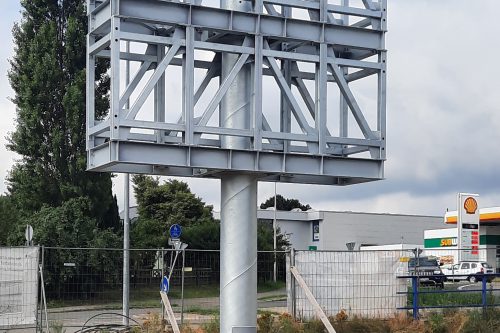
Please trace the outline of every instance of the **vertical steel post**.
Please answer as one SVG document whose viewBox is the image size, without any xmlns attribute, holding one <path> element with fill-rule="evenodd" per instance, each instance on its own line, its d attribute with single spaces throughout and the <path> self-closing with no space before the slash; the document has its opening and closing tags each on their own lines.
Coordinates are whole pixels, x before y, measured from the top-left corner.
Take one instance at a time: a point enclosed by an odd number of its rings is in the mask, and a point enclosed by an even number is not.
<svg viewBox="0 0 500 333">
<path fill-rule="evenodd" d="M 44 246 L 41 246 L 41 261 L 40 265 L 41 269 L 39 267 L 39 273 L 38 275 L 40 283 L 40 332 L 43 332 L 43 302 L 42 291 L 44 287 L 43 282 L 41 271 L 42 273 L 44 266 Z"/>
<path fill-rule="evenodd" d="M 349 110 L 348 105 L 346 100 L 342 94 L 340 94 L 340 107 L 339 130 L 339 137 L 348 137 L 348 116 Z M 349 24 L 349 15 L 342 15 L 341 17 L 343 25 L 348 26 Z M 342 0 L 341 5 L 345 7 L 349 7 L 349 0 Z M 348 67 L 343 67 L 342 70 L 344 76 L 347 76 L 349 73 Z"/>
<path fill-rule="evenodd" d="M 125 203 L 124 207 L 125 211 L 124 215 L 123 256 L 123 300 L 122 311 L 123 317 L 122 321 L 124 325 L 129 326 L 129 296 L 130 274 L 130 266 L 129 250 L 130 246 L 129 237 L 129 190 L 129 174 L 125 174 L 125 184 L 124 199 Z"/>
<path fill-rule="evenodd" d="M 122 323 L 127 326 L 129 325 L 129 297 L 130 275 L 130 241 L 129 237 L 130 231 L 129 204 L 130 200 L 129 196 L 130 184 L 130 176 L 126 172 L 124 182 L 124 219 L 123 226 L 124 230 L 123 241 L 123 296 L 122 312 L 123 316 Z M 128 86 L 130 79 L 130 62 L 126 60 L 125 79 L 126 86 Z M 126 41 L 126 52 L 130 54 L 130 42 Z M 129 107 L 129 101 L 127 101 L 126 106 L 127 110 Z"/>
<path fill-rule="evenodd" d="M 276 186 L 277 188 L 277 184 L 275 181 L 274 186 L 274 195 L 275 193 L 274 200 L 274 208 L 273 229 L 273 248 L 274 252 L 273 275 L 273 282 L 277 283 L 277 256 L 276 252 L 277 248 L 277 223 L 276 219 L 277 201 L 276 195 L 277 197 L 277 193 Z"/>
<path fill-rule="evenodd" d="M 291 270 L 286 274 L 290 274 L 291 288 L 292 309 L 292 314 L 293 318 L 297 319 L 296 310 L 296 290 L 295 277 L 291 274 Z M 293 247 L 290 251 L 290 268 L 295 266 L 295 250 Z"/>
<path fill-rule="evenodd" d="M 182 252 L 182 263 L 181 282 L 181 326 L 183 326 L 184 320 L 184 291 L 185 271 L 185 249 L 183 249 Z"/>
<path fill-rule="evenodd" d="M 161 281 L 165 275 L 164 264 L 165 264 L 164 255 L 164 249 L 162 246 L 161 251 Z M 161 302 L 161 306 L 162 320 L 164 319 L 165 311 L 163 302 Z"/>
<path fill-rule="evenodd" d="M 482 291 L 481 289 L 482 297 L 482 307 L 483 315 L 486 313 L 487 307 L 488 306 L 487 301 L 487 292 L 486 294 L 487 288 L 487 279 L 483 274 L 482 281 Z"/>
<path fill-rule="evenodd" d="M 221 254 L 220 303 L 220 333 L 232 333 L 235 327 L 256 328 L 257 308 L 257 179 L 254 175 L 242 174 L 228 174 L 221 177 Z M 250 129 L 252 125 L 252 115 L 251 104 L 253 82 L 250 64 L 245 64 L 238 74 L 221 102 L 220 109 L 220 126 L 224 128 Z M 224 149 L 251 149 L 251 140 L 246 137 L 221 136 L 221 144 Z M 221 81 L 228 76 L 239 57 L 237 54 L 223 53 L 221 67 Z M 221 8 L 240 11 L 252 11 L 251 1 L 221 0 Z M 241 45 L 244 41 L 235 39 L 233 43 Z"/>
<path fill-rule="evenodd" d="M 412 285 L 413 301 L 412 306 L 413 304 L 413 316 L 414 320 L 418 320 L 419 318 L 419 311 L 418 306 L 419 302 L 418 298 L 419 294 L 418 293 L 418 289 L 419 281 L 418 276 L 413 276 L 412 279 Z"/>
</svg>

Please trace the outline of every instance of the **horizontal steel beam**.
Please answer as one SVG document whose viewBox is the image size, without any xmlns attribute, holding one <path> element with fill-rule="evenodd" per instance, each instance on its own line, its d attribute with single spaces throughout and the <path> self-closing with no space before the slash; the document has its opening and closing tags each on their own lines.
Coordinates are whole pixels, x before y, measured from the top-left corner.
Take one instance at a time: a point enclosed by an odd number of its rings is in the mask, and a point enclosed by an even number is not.
<svg viewBox="0 0 500 333">
<path fill-rule="evenodd" d="M 136 20 L 141 22 L 171 26 L 191 26 L 234 34 L 259 35 L 286 40 L 294 40 L 333 44 L 363 49 L 378 50 L 383 49 L 383 31 L 338 25 L 322 22 L 266 15 L 255 13 L 231 11 L 217 8 L 197 6 L 185 3 L 151 0 L 121 0 L 117 11 L 119 16 L 126 20 Z M 353 15 L 380 16 L 380 12 L 351 8 L 347 9 L 341 6 L 330 6 L 329 10 L 336 12 L 346 12 Z"/>
<path fill-rule="evenodd" d="M 206 173 L 210 178 L 217 178 L 227 172 L 252 173 L 261 174 L 262 180 L 279 178 L 282 182 L 342 185 L 383 179 L 383 160 L 350 158 L 329 156 L 311 156 L 293 153 L 256 152 L 244 150 L 235 150 L 206 147 L 197 147 L 181 145 L 173 145 L 109 141 L 90 150 L 88 155 L 89 165 L 89 170 L 94 171 L 143 173 L 176 176 L 205 177 Z"/>
</svg>

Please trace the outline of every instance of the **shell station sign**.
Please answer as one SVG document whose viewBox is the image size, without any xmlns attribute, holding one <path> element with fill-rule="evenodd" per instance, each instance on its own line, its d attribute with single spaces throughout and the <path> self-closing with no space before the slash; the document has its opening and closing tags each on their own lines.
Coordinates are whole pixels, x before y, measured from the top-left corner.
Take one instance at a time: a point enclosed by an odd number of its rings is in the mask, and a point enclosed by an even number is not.
<svg viewBox="0 0 500 333">
<path fill-rule="evenodd" d="M 480 217 L 478 205 L 478 201 L 479 195 L 475 194 L 470 194 L 460 193 L 458 196 L 458 219 L 457 223 L 458 227 L 458 246 L 461 251 L 459 251 L 459 261 L 479 261 L 479 240 L 480 236 L 479 223 Z"/>
</svg>

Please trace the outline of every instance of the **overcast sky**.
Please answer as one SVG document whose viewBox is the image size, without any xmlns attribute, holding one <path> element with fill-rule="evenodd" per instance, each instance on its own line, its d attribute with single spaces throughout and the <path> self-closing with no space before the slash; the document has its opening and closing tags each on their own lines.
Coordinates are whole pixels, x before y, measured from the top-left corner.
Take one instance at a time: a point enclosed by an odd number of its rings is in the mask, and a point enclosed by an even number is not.
<svg viewBox="0 0 500 333">
<path fill-rule="evenodd" d="M 387 35 L 388 63 L 387 147 L 386 180 L 346 187 L 277 184 L 278 192 L 288 197 L 294 197 L 316 209 L 419 214 L 426 215 L 443 215 L 447 208 L 456 209 L 456 192 L 480 193 L 482 207 L 500 206 L 500 67 L 498 63 L 500 51 L 500 27 L 497 23 L 498 0 L 479 0 L 474 2 L 463 0 L 389 0 L 389 31 Z M 5 178 L 16 157 L 5 148 L 7 133 L 14 130 L 15 107 L 7 98 L 13 94 L 7 79 L 8 59 L 13 53 L 11 30 L 14 21 L 18 20 L 20 7 L 16 0 L 2 1 L 0 15 L 0 109 L 0 177 Z M 218 210 L 221 191 L 217 180 L 188 180 L 193 191 Z M 259 183 L 259 202 L 274 194 L 274 184 Z M 114 190 L 122 206 L 123 190 L 122 176 L 115 178 Z M 0 193 L 7 189 L 3 180 L 0 184 Z"/>
</svg>

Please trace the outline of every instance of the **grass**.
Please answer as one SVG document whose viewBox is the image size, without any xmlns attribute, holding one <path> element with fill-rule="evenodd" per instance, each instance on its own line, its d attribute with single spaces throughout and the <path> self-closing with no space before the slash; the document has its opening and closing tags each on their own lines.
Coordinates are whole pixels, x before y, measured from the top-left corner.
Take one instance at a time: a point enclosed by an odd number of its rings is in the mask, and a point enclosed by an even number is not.
<svg viewBox="0 0 500 333">
<path fill-rule="evenodd" d="M 95 306 L 101 309 L 113 310 L 121 308 L 122 300 L 122 289 L 110 289 L 103 292 L 96 293 L 87 299 L 81 299 L 77 298 L 73 299 L 48 299 L 48 308 L 53 309 L 65 307 L 71 307 L 84 306 L 88 307 Z M 158 307 L 160 303 L 159 290 L 158 286 L 150 286 L 152 287 L 132 288 L 130 292 L 130 306 L 133 308 L 141 308 Z M 218 297 L 220 289 L 218 284 L 214 285 L 196 286 L 186 286 L 184 290 L 184 299 Z M 258 285 L 258 292 L 260 293 L 278 290 L 285 288 L 285 282 L 266 282 Z M 170 299 L 181 299 L 181 290 L 180 286 L 174 286 L 169 293 Z M 275 299 L 277 296 L 268 296 L 263 299 Z"/>
<path fill-rule="evenodd" d="M 270 282 L 259 283 L 257 289 L 259 294 L 260 293 L 269 292 L 278 290 L 283 289 L 286 287 L 286 283 L 282 281 L 278 281 L 276 282 L 268 281 Z"/>
<path fill-rule="evenodd" d="M 185 286 L 184 291 L 184 298 L 200 298 L 219 297 L 219 285 L 218 285 L 194 286 Z M 177 286 L 170 290 L 168 294 L 170 298 L 177 299 L 181 299 L 181 288 Z"/>
<path fill-rule="evenodd" d="M 76 298 L 54 299 L 48 299 L 48 308 L 55 309 L 53 308 L 84 306 L 99 306 L 99 308 L 108 309 L 112 309 L 121 308 L 122 300 L 122 289 L 110 289 L 103 292 L 99 292 L 94 294 L 86 299 Z M 159 288 L 153 287 L 147 288 L 132 288 L 130 291 L 130 303 L 131 307 L 156 307 L 160 303 L 159 292 Z"/>
<path fill-rule="evenodd" d="M 213 309 L 215 308 L 209 309 L 196 306 L 192 306 L 194 307 L 190 307 L 185 310 L 185 313 L 192 313 L 202 315 L 218 316 L 220 312 L 219 309 Z"/>
<path fill-rule="evenodd" d="M 184 290 L 184 298 L 190 299 L 193 298 L 201 298 L 218 297 L 220 292 L 219 284 L 215 285 L 199 286 L 186 286 Z M 278 290 L 285 288 L 285 282 L 277 281 L 279 282 L 267 282 L 258 284 L 257 289 L 258 293 L 262 293 L 267 292 Z M 180 287 L 175 287 L 175 289 L 169 292 L 169 297 L 176 299 L 181 299 L 181 291 Z"/>
<path fill-rule="evenodd" d="M 278 294 L 280 295 L 274 295 L 259 297 L 258 300 L 261 301 L 277 301 L 286 300 L 287 296 L 288 295 L 282 294 Z"/>
<path fill-rule="evenodd" d="M 446 306 L 453 305 L 465 307 L 468 305 L 482 305 L 482 296 L 481 292 L 474 291 L 468 292 L 445 292 L 448 290 L 453 291 L 457 290 L 455 285 L 449 285 L 451 286 L 446 286 L 442 293 L 419 293 L 419 306 Z M 487 304 L 495 304 L 495 296 L 490 292 L 487 293 Z M 408 295 L 407 306 L 412 306 L 413 298 L 412 289 L 408 288 Z M 439 289 L 422 287 L 418 291 L 440 291 Z"/>
</svg>

